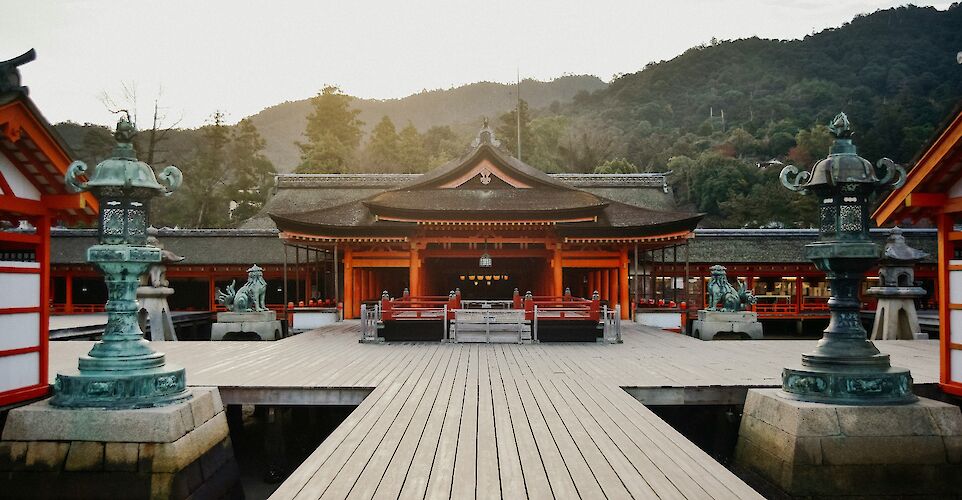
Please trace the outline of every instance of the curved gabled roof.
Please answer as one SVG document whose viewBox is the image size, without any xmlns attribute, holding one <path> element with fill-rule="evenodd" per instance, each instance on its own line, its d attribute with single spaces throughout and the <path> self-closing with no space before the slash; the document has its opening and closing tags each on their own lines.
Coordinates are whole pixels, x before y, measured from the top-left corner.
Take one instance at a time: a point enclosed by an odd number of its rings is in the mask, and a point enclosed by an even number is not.
<svg viewBox="0 0 962 500">
<path fill-rule="evenodd" d="M 704 214 L 658 211 L 617 202 L 577 188 L 558 180 L 504 152 L 493 137 L 493 132 L 487 127 L 482 129 L 469 151 L 459 159 L 447 163 L 396 188 L 329 208 L 286 214 L 269 213 L 279 230 L 303 233 L 322 233 L 334 236 L 357 234 L 398 235 L 408 233 L 417 223 L 525 221 L 556 224 L 559 233 L 577 235 L 640 235 L 660 231 L 681 231 L 693 229 Z"/>
</svg>

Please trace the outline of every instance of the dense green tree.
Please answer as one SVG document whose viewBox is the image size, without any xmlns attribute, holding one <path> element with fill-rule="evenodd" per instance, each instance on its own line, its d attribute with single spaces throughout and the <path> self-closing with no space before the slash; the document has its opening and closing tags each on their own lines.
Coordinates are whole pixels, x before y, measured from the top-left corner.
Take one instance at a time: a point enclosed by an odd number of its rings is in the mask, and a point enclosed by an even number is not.
<svg viewBox="0 0 962 500">
<path fill-rule="evenodd" d="M 564 171 L 564 159 L 561 153 L 561 147 L 562 141 L 566 136 L 570 120 L 564 116 L 556 116 L 535 117 L 530 123 L 530 134 L 531 138 L 526 150 L 524 161 L 529 164 L 547 172 L 558 173 Z"/>
<path fill-rule="evenodd" d="M 316 96 L 311 99 L 312 111 L 308 118 L 305 134 L 307 142 L 297 144 L 301 150 L 301 162 L 296 171 L 302 173 L 335 173 L 344 171 L 358 148 L 362 134 L 363 122 L 357 118 L 360 111 L 351 107 L 352 97 L 342 93 L 337 86 L 328 85 Z"/>
<path fill-rule="evenodd" d="M 801 168 L 807 168 L 811 166 L 815 160 L 825 157 L 829 152 L 833 139 L 826 125 L 818 124 L 809 129 L 799 131 L 795 138 L 796 146 L 789 150 L 788 154 L 788 158 Z"/>
<path fill-rule="evenodd" d="M 428 129 L 422 136 L 422 141 L 428 160 L 429 167 L 436 167 L 458 157 L 464 149 L 465 144 L 451 128 L 450 126 L 434 126 Z"/>
<path fill-rule="evenodd" d="M 521 99 L 517 108 L 500 116 L 495 131 L 496 135 L 502 146 L 514 156 L 518 156 L 518 118 L 520 110 L 521 145 L 521 155 L 523 160 L 525 155 L 524 151 L 531 142 L 530 124 L 531 120 L 526 100 Z"/>
<path fill-rule="evenodd" d="M 367 147 L 368 156 L 372 166 L 384 168 L 385 167 L 393 167 L 399 165 L 399 138 L 394 123 L 385 115 L 372 131 L 371 137 Z"/>
<path fill-rule="evenodd" d="M 423 144 L 423 139 L 413 124 L 409 123 L 401 131 L 398 135 L 398 155 L 399 165 L 403 168 L 405 172 L 422 172 L 427 170 L 428 164 L 428 157 Z"/>
<path fill-rule="evenodd" d="M 192 157 L 183 161 L 179 166 L 183 171 L 186 182 L 174 194 L 156 206 L 159 217 L 154 220 L 160 223 L 184 227 L 223 227 L 228 224 L 231 197 L 227 187 L 230 179 L 227 162 L 230 139 L 230 129 L 224 122 L 224 112 L 217 111 L 212 115 L 210 123 L 199 129 L 200 136 L 195 153 Z"/>
<path fill-rule="evenodd" d="M 638 173 L 638 167 L 626 159 L 624 158 L 615 158 L 604 162 L 596 168 L 593 173 L 600 174 L 623 174 Z"/>
<path fill-rule="evenodd" d="M 240 223 L 256 214 L 263 206 L 271 190 L 276 172 L 274 166 L 263 154 L 265 142 L 250 119 L 244 119 L 233 128 L 230 143 L 227 150 L 229 174 L 229 180 L 226 187 L 228 194 L 232 200 L 230 218 L 234 223 Z"/>
</svg>

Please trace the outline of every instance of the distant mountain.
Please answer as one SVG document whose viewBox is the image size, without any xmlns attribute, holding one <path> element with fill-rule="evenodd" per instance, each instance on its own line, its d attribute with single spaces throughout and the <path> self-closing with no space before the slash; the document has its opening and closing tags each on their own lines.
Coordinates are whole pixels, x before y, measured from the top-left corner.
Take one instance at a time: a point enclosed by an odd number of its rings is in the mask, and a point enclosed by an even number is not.
<svg viewBox="0 0 962 500">
<path fill-rule="evenodd" d="M 649 64 L 643 70 L 616 78 L 605 88 L 564 108 L 564 114 L 595 118 L 625 133 L 627 158 L 638 165 L 662 165 L 674 155 L 693 154 L 677 143 L 688 133 L 720 143 L 728 138 L 716 136 L 741 127 L 763 143 L 754 153 L 763 159 L 785 155 L 794 143 L 775 140 L 780 132 L 792 135 L 815 124 L 827 124 L 838 111 L 846 111 L 856 130 L 858 150 L 867 158 L 885 156 L 908 163 L 962 96 L 962 69 L 955 57 L 962 48 L 962 3 L 941 11 L 931 7 L 904 6 L 859 16 L 837 28 L 830 28 L 797 40 L 788 41 L 753 38 L 730 41 L 718 41 L 695 47 L 668 61 Z"/>
<path fill-rule="evenodd" d="M 493 119 L 514 107 L 517 99 L 515 84 L 480 82 L 446 90 L 424 91 L 404 98 L 387 100 L 357 99 L 352 105 L 361 111 L 360 117 L 367 133 L 385 114 L 400 128 L 411 122 L 421 133 L 432 126 L 449 125 L 457 131 L 469 127 L 478 127 L 483 116 Z M 294 142 L 302 140 L 307 117 L 311 110 L 309 99 L 275 105 L 250 117 L 267 144 L 265 154 L 272 161 L 279 172 L 290 172 L 298 165 L 300 152 Z M 532 109 L 557 107 L 569 103 L 580 93 L 590 93 L 604 88 L 606 84 L 596 76 L 580 75 L 563 77 L 547 82 L 523 80 L 521 84 L 521 95 Z"/>
</svg>

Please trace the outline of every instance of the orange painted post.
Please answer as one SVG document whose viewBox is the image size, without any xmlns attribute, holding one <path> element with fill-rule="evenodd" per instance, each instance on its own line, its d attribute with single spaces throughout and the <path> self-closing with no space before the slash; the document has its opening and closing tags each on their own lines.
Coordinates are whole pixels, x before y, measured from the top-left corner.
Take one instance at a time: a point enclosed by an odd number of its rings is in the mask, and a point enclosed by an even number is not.
<svg viewBox="0 0 962 500">
<path fill-rule="evenodd" d="M 216 293 L 216 284 L 214 276 L 212 270 L 208 276 L 209 311 L 213 312 L 217 310 Z"/>
<path fill-rule="evenodd" d="M 309 256 L 308 255 L 306 264 L 308 264 L 307 269 L 305 269 L 305 280 L 304 289 L 305 291 L 303 299 L 306 305 L 309 301 L 309 300 L 313 298 L 312 291 L 312 270 L 310 269 Z"/>
<path fill-rule="evenodd" d="M 954 224 L 952 215 L 947 214 L 940 214 L 937 218 L 938 240 L 938 288 L 940 340 L 940 388 L 944 391 L 953 395 L 962 396 L 962 381 L 952 380 L 952 352 L 951 303 L 950 299 L 951 293 L 950 272 L 949 265 L 954 253 L 954 245 L 950 239 Z"/>
<path fill-rule="evenodd" d="M 421 295 L 420 288 L 420 269 L 421 265 L 419 251 L 412 242 L 412 247 L 410 251 L 409 285 L 410 293 L 413 296 Z"/>
<path fill-rule="evenodd" d="M 621 319 L 630 319 L 630 313 L 628 287 L 628 261 L 627 248 L 622 248 L 620 258 L 619 293 L 619 302 L 621 306 Z"/>
<path fill-rule="evenodd" d="M 603 269 L 599 271 L 600 275 L 600 291 L 602 300 L 609 300 L 610 285 L 609 282 L 610 274 L 607 269 Z"/>
<path fill-rule="evenodd" d="M 73 313 L 73 273 L 68 271 L 65 277 L 65 313 L 69 314 Z"/>
<path fill-rule="evenodd" d="M 594 291 L 598 290 L 597 283 L 597 272 L 593 270 L 588 272 L 588 286 L 589 290 L 585 296 L 586 298 L 590 298 Z"/>
<path fill-rule="evenodd" d="M 362 269 L 355 268 L 353 269 L 354 277 L 354 283 L 352 296 L 353 300 L 352 305 L 352 313 L 354 318 L 360 318 L 360 307 L 362 299 L 362 288 L 364 284 Z"/>
<path fill-rule="evenodd" d="M 50 280 L 50 216 L 42 216 L 37 219 L 36 233 L 40 238 L 40 242 L 36 247 L 36 261 L 40 263 L 39 276 L 40 287 L 39 308 L 39 344 L 40 348 L 39 371 L 39 384 L 44 387 L 43 391 L 46 395 L 46 386 L 48 379 L 49 353 L 49 304 L 50 290 L 49 286 Z"/>
<path fill-rule="evenodd" d="M 345 319 L 354 319 L 354 273 L 352 257 L 352 248 L 346 245 L 343 250 L 344 287 L 344 307 L 343 312 Z"/>
<path fill-rule="evenodd" d="M 561 249 L 560 244 L 555 246 L 552 257 L 553 284 L 552 295 L 559 296 L 563 294 L 564 287 L 563 286 L 563 274 Z"/>
<path fill-rule="evenodd" d="M 609 282 L 609 308 L 613 309 L 615 305 L 618 301 L 618 270 L 615 268 L 610 268 L 606 271 L 609 277 L 608 284 Z"/>
</svg>

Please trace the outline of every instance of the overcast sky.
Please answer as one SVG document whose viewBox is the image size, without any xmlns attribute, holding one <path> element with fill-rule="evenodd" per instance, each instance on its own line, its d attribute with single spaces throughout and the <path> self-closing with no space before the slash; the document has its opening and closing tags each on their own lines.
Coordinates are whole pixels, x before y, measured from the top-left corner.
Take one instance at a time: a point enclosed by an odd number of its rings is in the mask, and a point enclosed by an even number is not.
<svg viewBox="0 0 962 500">
<path fill-rule="evenodd" d="M 510 1 L 490 0 L 372 1 L 364 0 L 320 1 L 166 0 L 162 1 L 52 0 L 0 0 L 0 60 L 11 58 L 34 46 L 39 58 L 21 69 L 25 82 L 42 111 L 52 123 L 67 120 L 108 124 L 116 121 L 101 102 L 104 91 L 120 99 L 122 81 L 136 85 L 141 122 L 159 90 L 170 117 L 182 118 L 181 126 L 192 127 L 203 124 L 216 109 L 224 110 L 232 123 L 273 104 L 310 97 L 326 83 L 335 83 L 351 95 L 369 98 L 398 98 L 426 89 L 447 88 L 477 81 L 513 82 L 519 66 L 522 77 L 546 80 L 567 74 L 595 74 L 608 82 L 614 74 L 635 72 L 649 62 L 671 58 L 712 38 L 797 38 L 850 21 L 855 15 L 906 3 L 902 1 L 838 0 L 562 0 Z M 952 1 L 915 2 L 945 9 Z"/>
</svg>

